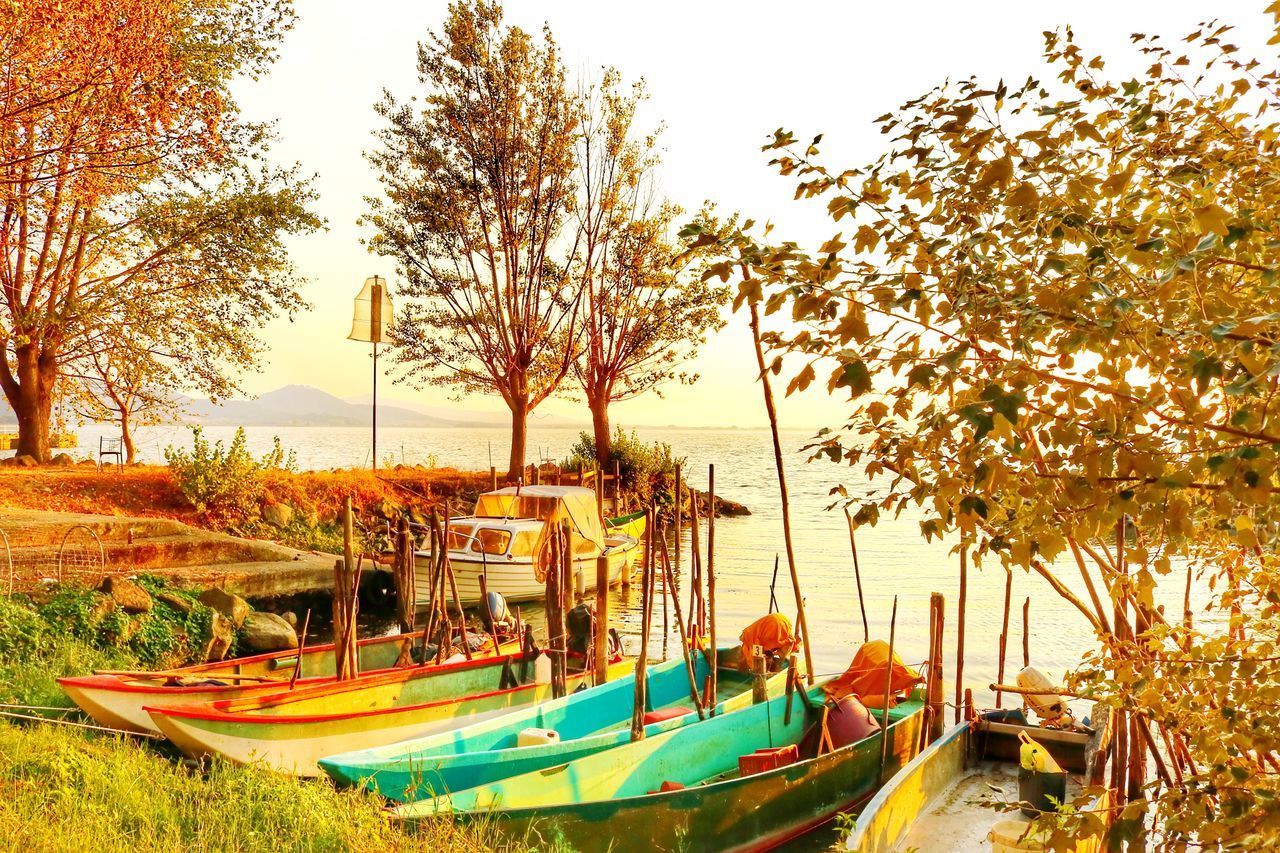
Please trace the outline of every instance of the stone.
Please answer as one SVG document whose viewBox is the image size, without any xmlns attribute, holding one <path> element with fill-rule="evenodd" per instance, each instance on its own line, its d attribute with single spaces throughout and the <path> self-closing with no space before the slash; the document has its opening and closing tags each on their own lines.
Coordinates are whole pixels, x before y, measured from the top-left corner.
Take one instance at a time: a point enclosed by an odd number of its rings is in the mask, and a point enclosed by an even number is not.
<svg viewBox="0 0 1280 853">
<path fill-rule="evenodd" d="M 211 588 L 203 592 L 199 597 L 200 602 L 216 611 L 229 620 L 233 628 L 238 630 L 242 625 L 246 617 L 251 611 L 250 605 L 242 598 L 219 588 Z"/>
<path fill-rule="evenodd" d="M 210 611 L 209 639 L 203 651 L 202 656 L 206 662 L 211 662 L 223 660 L 233 644 L 235 636 L 234 629 L 229 620 L 217 611 Z"/>
<path fill-rule="evenodd" d="M 149 593 L 136 583 L 122 576 L 109 576 L 104 579 L 99 587 L 99 591 L 110 597 L 120 609 L 128 613 L 145 613 L 152 610 L 154 603 Z"/>
<path fill-rule="evenodd" d="M 752 514 L 750 510 L 743 504 L 718 497 L 716 499 L 718 514 L 724 516 L 748 516 Z"/>
<path fill-rule="evenodd" d="M 282 616 L 283 618 L 288 624 L 296 629 L 298 624 L 298 616 L 292 611 L 286 611 Z"/>
<path fill-rule="evenodd" d="M 263 652 L 281 651 L 298 647 L 297 631 L 282 617 L 273 613 L 255 611 L 248 614 L 240 630 L 241 640 L 246 647 L 254 651 Z"/>
<path fill-rule="evenodd" d="M 292 507 L 286 504 L 278 502 L 267 502 L 262 507 L 262 517 L 269 524 L 277 528 L 286 528 L 294 518 L 294 511 Z"/>
<path fill-rule="evenodd" d="M 59 453 L 50 460 L 50 464 L 59 467 L 71 467 L 76 464 L 74 459 L 67 453 Z"/>
<path fill-rule="evenodd" d="M 86 620 L 89 626 L 95 628 L 103 622 L 105 618 L 116 610 L 117 605 L 114 599 L 107 595 L 99 594 L 94 597 L 94 603 L 88 608 Z"/>
<path fill-rule="evenodd" d="M 154 598 L 168 605 L 176 611 L 183 614 L 188 614 L 193 610 L 195 605 L 193 601 L 188 597 L 172 591 L 163 590 L 156 593 Z"/>
</svg>

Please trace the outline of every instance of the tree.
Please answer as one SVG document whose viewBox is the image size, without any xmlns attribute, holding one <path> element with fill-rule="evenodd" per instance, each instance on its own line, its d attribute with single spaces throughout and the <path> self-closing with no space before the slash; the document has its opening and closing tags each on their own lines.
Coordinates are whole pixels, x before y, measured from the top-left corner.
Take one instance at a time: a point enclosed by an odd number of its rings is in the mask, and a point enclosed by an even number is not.
<svg viewBox="0 0 1280 853">
<path fill-rule="evenodd" d="M 133 426 L 157 423 L 178 409 L 178 389 L 175 373 L 163 357 L 129 331 L 113 336 L 110 346 L 94 350 L 69 367 L 74 390 L 70 394 L 72 404 L 78 416 L 96 422 L 111 421 L 119 424 L 126 465 L 136 462 L 136 450 L 132 430 Z"/>
<path fill-rule="evenodd" d="M 729 289 L 710 286 L 697 275 L 685 275 L 690 258 L 682 258 L 670 238 L 679 209 L 655 198 L 651 174 L 657 163 L 653 135 L 637 138 L 634 128 L 636 107 L 644 98 L 643 84 L 636 84 L 629 95 L 621 92 L 618 72 L 607 69 L 597 90 L 585 95 L 584 127 L 578 145 L 579 184 L 584 188 L 579 215 L 582 233 L 581 273 L 585 283 L 582 348 L 574 368 L 592 414 L 596 461 L 603 466 L 611 459 L 610 404 L 648 392 L 675 378 L 691 383 L 698 377 L 677 370 L 679 361 L 693 357 L 709 331 L 724 327 L 721 311 Z"/>
<path fill-rule="evenodd" d="M 573 366 L 582 285 L 570 275 L 579 237 L 570 216 L 575 199 L 574 150 L 581 108 L 567 87 L 558 48 L 548 31 L 539 42 L 517 27 L 504 27 L 499 4 L 452 3 L 443 31 L 419 46 L 419 79 L 428 92 L 421 108 L 387 95 L 377 108 L 389 125 L 377 134 L 382 146 L 369 157 L 379 172 L 385 197 L 369 199 L 374 250 L 396 259 L 403 281 L 400 297 L 408 299 L 395 323 L 398 360 L 410 380 L 500 395 L 512 414 L 509 477 L 518 477 L 524 466 L 528 415 L 555 391 Z"/>
<path fill-rule="evenodd" d="M 837 172 L 820 163 L 819 138 L 805 146 L 781 130 L 767 146 L 779 171 L 798 180 L 797 197 L 818 199 L 845 229 L 814 252 L 744 230 L 690 229 L 691 244 L 721 252 L 709 275 L 738 278 L 738 301 L 790 312 L 798 327 L 768 335 L 774 349 L 804 361 L 788 390 L 801 393 L 825 373 L 828 392 L 849 397 L 847 422 L 814 441 L 813 456 L 852 466 L 879 486 L 855 518 L 873 525 L 881 512 L 918 507 L 922 535 L 968 549 L 974 558 L 1036 573 L 1077 609 L 1099 643 L 1070 677 L 1070 687 L 1109 704 L 1120 715 L 1110 781 L 1118 805 L 1111 840 L 1134 839 L 1152 816 L 1153 845 L 1274 849 L 1280 841 L 1280 560 L 1277 551 L 1280 378 L 1278 115 L 1280 75 L 1241 56 L 1216 23 L 1189 36 L 1187 54 L 1146 36 L 1133 37 L 1149 68 L 1133 80 L 1111 80 L 1102 59 L 1086 55 L 1067 32 L 1047 35 L 1046 57 L 1057 83 L 983 86 L 974 81 L 943 85 L 877 121 L 893 143 L 868 167 Z M 1103 816 L 1085 810 L 1056 830 L 1059 836 L 1097 830 Z M 1208 597 L 1210 617 L 1195 617 L 1192 592 Z M 1078 573 L 1086 594 L 1076 596 L 1064 579 Z"/>
<path fill-rule="evenodd" d="M 37 0 L 0 9 L 0 59 L 6 72 L 0 91 L 0 336 L 0 384 L 19 422 L 18 452 L 47 460 L 49 423 L 56 379 L 67 363 L 87 353 L 79 348 L 98 338 L 94 325 L 130 305 L 233 330 L 237 355 L 254 349 L 256 330 L 276 312 L 302 306 L 280 235 L 320 226 L 306 208 L 312 192 L 295 172 L 261 165 L 260 156 L 269 138 L 265 128 L 240 122 L 227 87 L 234 76 L 262 71 L 292 16 L 289 0 L 105 0 L 101 2 Z"/>
</svg>

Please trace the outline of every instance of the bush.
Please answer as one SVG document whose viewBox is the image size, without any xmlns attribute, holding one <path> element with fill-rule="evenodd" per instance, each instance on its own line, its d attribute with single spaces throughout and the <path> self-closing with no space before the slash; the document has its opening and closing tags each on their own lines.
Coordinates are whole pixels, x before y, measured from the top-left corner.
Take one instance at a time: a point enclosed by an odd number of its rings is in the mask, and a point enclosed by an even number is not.
<svg viewBox="0 0 1280 853">
<path fill-rule="evenodd" d="M 203 436 L 201 427 L 193 427 L 193 446 L 190 452 L 170 446 L 165 451 L 165 457 L 183 495 L 201 515 L 232 525 L 244 524 L 253 521 L 259 513 L 259 503 L 264 491 L 262 474 L 271 470 L 296 471 L 296 458 L 292 452 L 285 453 L 277 436 L 273 449 L 258 460 L 247 449 L 244 428 L 238 429 L 229 447 L 225 447 L 220 440 L 211 445 Z"/>
<path fill-rule="evenodd" d="M 677 466 L 684 466 L 687 461 L 685 457 L 676 457 L 670 444 L 665 442 L 643 443 L 634 430 L 628 435 L 621 427 L 617 427 L 613 439 L 612 454 L 617 463 L 626 488 L 646 490 L 654 480 L 666 475 L 673 475 Z M 585 430 L 570 450 L 570 456 L 561 464 L 564 469 L 593 468 L 598 464 L 594 436 Z"/>
</svg>

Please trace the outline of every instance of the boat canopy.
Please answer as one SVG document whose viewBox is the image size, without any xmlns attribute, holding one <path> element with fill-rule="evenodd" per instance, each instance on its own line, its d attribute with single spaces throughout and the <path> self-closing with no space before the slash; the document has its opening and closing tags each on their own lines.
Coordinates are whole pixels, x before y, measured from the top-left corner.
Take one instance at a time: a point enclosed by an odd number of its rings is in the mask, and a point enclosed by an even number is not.
<svg viewBox="0 0 1280 853">
<path fill-rule="evenodd" d="M 603 528 L 594 491 L 584 487 L 541 485 L 528 485 L 517 487 L 509 487 L 481 494 L 478 498 L 474 513 L 475 518 L 530 518 L 554 524 L 569 520 L 577 537 L 593 544 L 597 552 L 605 548 Z"/>
</svg>

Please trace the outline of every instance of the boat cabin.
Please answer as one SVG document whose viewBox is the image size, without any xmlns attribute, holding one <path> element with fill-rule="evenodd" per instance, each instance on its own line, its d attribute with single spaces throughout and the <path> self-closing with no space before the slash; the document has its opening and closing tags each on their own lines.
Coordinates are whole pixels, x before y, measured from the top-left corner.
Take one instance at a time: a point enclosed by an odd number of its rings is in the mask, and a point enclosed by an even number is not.
<svg viewBox="0 0 1280 853">
<path fill-rule="evenodd" d="M 509 560 L 532 560 L 537 554 L 546 525 L 567 521 L 570 525 L 572 549 L 578 558 L 593 558 L 605 549 L 603 524 L 599 515 L 595 494 L 590 488 L 538 485 L 506 488 L 481 494 L 472 515 L 450 520 L 447 536 L 447 546 L 452 556 L 481 560 L 504 557 Z"/>
</svg>

